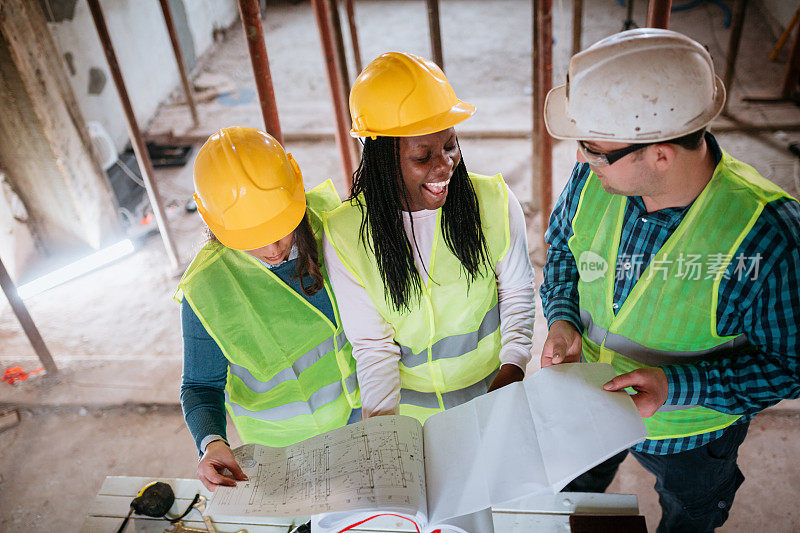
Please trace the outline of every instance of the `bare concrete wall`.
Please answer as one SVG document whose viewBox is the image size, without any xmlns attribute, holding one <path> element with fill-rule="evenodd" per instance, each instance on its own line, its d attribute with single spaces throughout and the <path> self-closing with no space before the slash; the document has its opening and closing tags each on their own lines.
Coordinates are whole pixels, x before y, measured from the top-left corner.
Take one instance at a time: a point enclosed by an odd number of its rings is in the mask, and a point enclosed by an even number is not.
<svg viewBox="0 0 800 533">
<path fill-rule="evenodd" d="M 57 198 L 69 198 L 70 194 L 59 174 L 55 157 L 43 132 L 41 124 L 35 114 L 32 102 L 11 56 L 8 43 L 0 33 L 0 102 L 14 103 L 16 105 L 4 105 L 0 118 L 0 151 L 2 167 L 29 214 L 29 224 L 41 247 L 55 251 L 59 242 L 64 249 L 81 245 L 79 237 L 81 230 L 78 216 L 73 208 L 66 210 L 57 207 Z M 47 199 L 53 199 L 52 205 Z"/>
<path fill-rule="evenodd" d="M 11 198 L 24 206 L 27 227 L 34 240 L 39 259 L 59 255 L 82 255 L 120 237 L 117 207 L 110 185 L 100 165 L 81 114 L 39 4 L 24 0 L 3 0 L 0 21 L 0 110 L 0 165 L 12 193 Z M 24 234 L 13 232 L 9 235 L 3 234 L 7 261 L 19 265 L 27 263 L 31 251 L 25 244 Z"/>
<path fill-rule="evenodd" d="M 161 10 L 158 1 L 102 0 L 101 4 L 136 116 L 141 125 L 145 125 L 155 113 L 159 105 L 179 84 L 179 75 Z M 66 15 L 53 17 L 49 25 L 68 72 L 70 82 L 86 121 L 98 121 L 108 130 L 119 151 L 128 143 L 128 135 L 124 117 L 87 4 L 70 0 L 47 0 L 52 4 L 75 4 L 71 14 L 65 9 Z M 238 10 L 236 0 L 171 0 L 170 4 L 178 35 L 185 53 L 185 62 L 190 68 L 194 66 L 196 59 L 212 45 L 214 31 L 227 27 L 236 21 Z"/>
</svg>

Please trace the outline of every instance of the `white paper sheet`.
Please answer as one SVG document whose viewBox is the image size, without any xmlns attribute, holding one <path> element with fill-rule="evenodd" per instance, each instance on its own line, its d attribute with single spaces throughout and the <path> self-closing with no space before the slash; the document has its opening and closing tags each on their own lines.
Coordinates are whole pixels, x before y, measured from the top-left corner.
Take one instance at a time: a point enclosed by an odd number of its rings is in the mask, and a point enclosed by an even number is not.
<svg viewBox="0 0 800 533">
<path fill-rule="evenodd" d="M 624 392 L 607 392 L 601 386 L 616 375 L 611 365 L 598 363 L 576 363 L 556 365 L 540 370 L 529 379 L 526 386 L 544 462 L 546 466 L 550 482 L 556 492 L 560 490 L 580 474 L 625 449 L 643 440 L 647 433 L 641 418 L 631 398 Z"/>
<path fill-rule="evenodd" d="M 430 417 L 423 428 L 425 443 L 425 464 L 428 489 L 428 506 L 431 523 L 480 510 L 490 506 L 492 501 L 504 501 L 548 489 L 548 480 L 537 441 L 523 383 L 512 384 L 494 392 Z"/>
<path fill-rule="evenodd" d="M 615 454 L 644 439 L 646 431 L 634 403 L 625 392 L 611 393 L 603 390 L 602 385 L 615 376 L 613 368 L 606 364 L 579 363 L 558 365 L 542 369 L 525 382 L 515 383 L 428 418 L 424 428 L 429 518 L 432 523 L 537 494 L 557 492 L 576 476 Z"/>
<path fill-rule="evenodd" d="M 329 512 L 381 507 L 387 507 L 412 514 L 426 513 L 426 494 L 421 425 L 409 416 L 376 417 L 317 436 L 297 444 L 282 448 L 247 445 L 234 449 L 234 456 L 250 479 L 246 482 L 238 482 L 236 487 L 218 487 L 207 511 L 211 514 L 234 516 L 253 515 L 279 517 L 290 517 Z"/>
</svg>

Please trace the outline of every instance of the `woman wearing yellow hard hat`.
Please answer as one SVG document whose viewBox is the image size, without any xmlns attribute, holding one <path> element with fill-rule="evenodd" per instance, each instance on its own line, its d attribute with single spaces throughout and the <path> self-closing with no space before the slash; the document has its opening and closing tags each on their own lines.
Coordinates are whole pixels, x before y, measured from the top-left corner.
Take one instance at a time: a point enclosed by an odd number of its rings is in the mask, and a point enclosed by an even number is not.
<svg viewBox="0 0 800 533">
<path fill-rule="evenodd" d="M 360 419 L 360 401 L 351 351 L 319 253 L 322 214 L 341 203 L 330 180 L 305 193 L 299 166 L 272 136 L 252 128 L 224 128 L 209 138 L 199 152 L 194 165 L 195 202 L 212 235 L 183 275 L 175 298 L 181 302 L 185 363 L 180 397 L 186 422 L 202 456 L 197 475 L 209 490 L 235 482 L 221 473 L 227 467 L 238 480 L 245 479 L 226 442 L 226 407 L 243 442 L 283 447 Z"/>
<path fill-rule="evenodd" d="M 458 99 L 440 68 L 428 59 L 405 53 L 390 52 L 377 57 L 357 78 L 349 96 L 354 136 L 366 138 L 350 199 L 326 214 L 324 253 L 344 324 L 356 361 L 365 417 L 391 413 L 407 414 L 423 421 L 432 414 L 467 401 L 490 390 L 522 379 L 530 356 L 534 311 L 534 276 L 528 255 L 524 217 L 520 204 L 499 175 L 483 176 L 467 172 L 453 126 L 471 117 L 476 107 Z"/>
</svg>

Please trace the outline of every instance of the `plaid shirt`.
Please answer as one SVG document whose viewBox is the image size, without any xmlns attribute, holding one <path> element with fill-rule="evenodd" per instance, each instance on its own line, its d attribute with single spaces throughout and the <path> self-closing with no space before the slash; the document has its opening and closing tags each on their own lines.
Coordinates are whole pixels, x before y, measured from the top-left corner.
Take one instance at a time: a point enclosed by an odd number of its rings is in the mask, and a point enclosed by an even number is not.
<svg viewBox="0 0 800 533">
<path fill-rule="evenodd" d="M 736 423 L 748 422 L 756 413 L 783 399 L 800 397 L 800 243 L 800 203 L 790 199 L 779 199 L 767 204 L 731 260 L 712 266 L 708 260 L 696 268 L 726 270 L 718 291 L 717 331 L 720 336 L 746 335 L 752 346 L 733 355 L 690 365 L 663 366 L 669 385 L 667 405 L 701 405 L 721 412 L 743 415 Z M 582 332 L 579 314 L 578 271 L 575 258 L 568 246 L 580 195 L 590 173 L 589 164 L 577 164 L 568 183 L 554 207 L 546 237 L 549 248 L 540 292 L 548 325 L 557 320 L 567 320 Z M 613 308 L 616 315 L 653 255 L 657 253 L 681 222 L 689 207 L 667 208 L 648 214 L 641 197 L 628 197 L 618 253 L 617 265 L 628 265 L 624 272 L 616 272 Z M 722 435 L 723 429 L 678 439 L 646 440 L 632 449 L 658 455 L 680 452 L 704 445 Z M 706 134 L 706 143 L 718 162 L 722 152 L 712 134 Z"/>
</svg>

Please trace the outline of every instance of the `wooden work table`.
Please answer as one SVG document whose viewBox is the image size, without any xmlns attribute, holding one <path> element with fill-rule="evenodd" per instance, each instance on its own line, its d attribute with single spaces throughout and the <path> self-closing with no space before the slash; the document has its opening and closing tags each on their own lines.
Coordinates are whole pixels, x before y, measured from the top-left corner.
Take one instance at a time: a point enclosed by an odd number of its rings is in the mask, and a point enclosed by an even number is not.
<svg viewBox="0 0 800 533">
<path fill-rule="evenodd" d="M 636 495 L 573 493 L 560 494 L 526 499 L 494 509 L 495 533 L 570 532 L 569 515 L 574 514 L 613 515 L 639 515 Z M 80 531 L 96 533 L 107 533 L 116 531 L 129 510 L 130 502 L 145 485 L 153 481 L 164 481 L 172 486 L 176 500 L 169 514 L 177 516 L 188 507 L 197 492 L 210 499 L 211 495 L 197 479 L 174 479 L 116 476 L 108 476 L 89 508 L 87 519 Z M 249 517 L 216 519 L 212 518 L 216 530 L 220 532 L 235 532 L 244 529 L 249 533 L 288 533 L 298 524 L 304 523 L 308 518 L 257 518 Z M 381 517 L 351 531 L 364 532 L 408 532 L 413 531 L 406 521 L 389 517 Z M 172 527 L 166 520 L 143 517 L 132 517 L 124 532 L 161 533 Z M 193 510 L 183 521 L 186 526 L 206 530 L 198 511 Z"/>
</svg>

